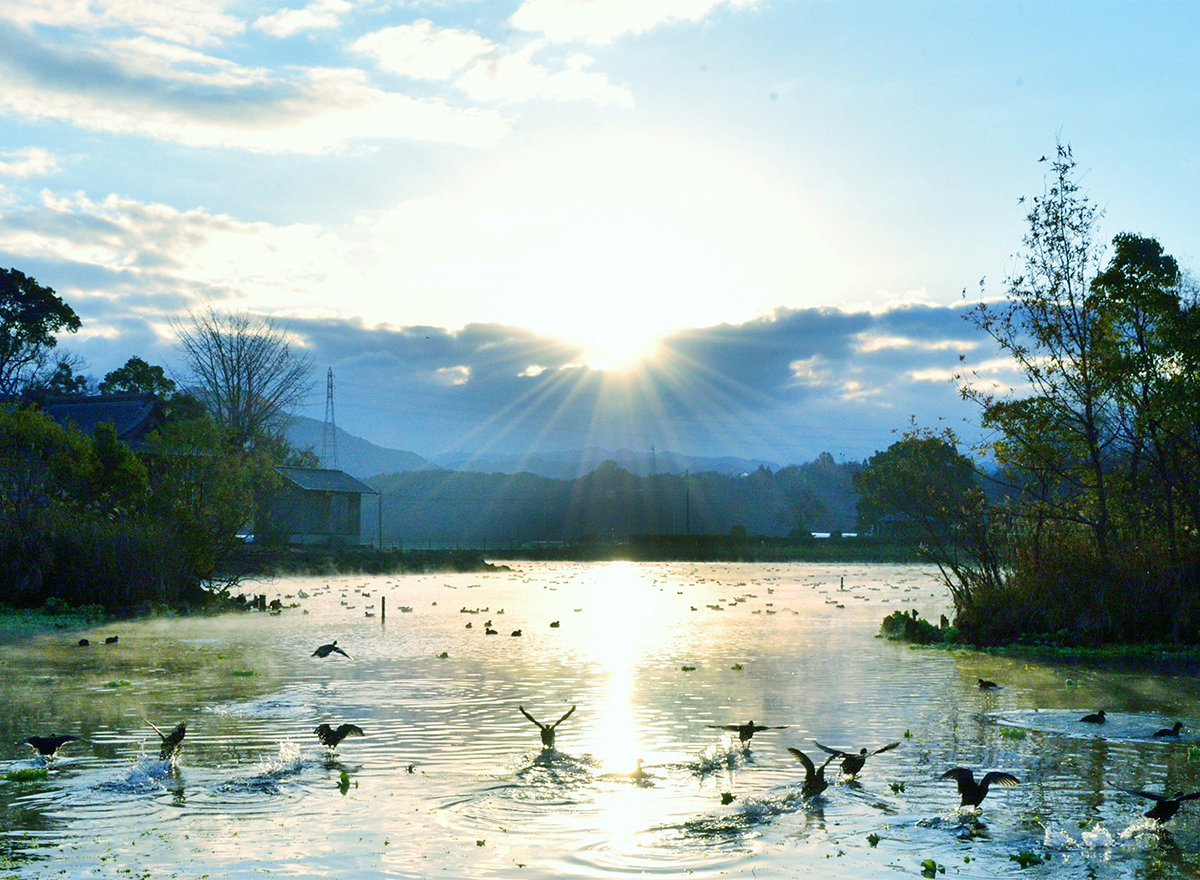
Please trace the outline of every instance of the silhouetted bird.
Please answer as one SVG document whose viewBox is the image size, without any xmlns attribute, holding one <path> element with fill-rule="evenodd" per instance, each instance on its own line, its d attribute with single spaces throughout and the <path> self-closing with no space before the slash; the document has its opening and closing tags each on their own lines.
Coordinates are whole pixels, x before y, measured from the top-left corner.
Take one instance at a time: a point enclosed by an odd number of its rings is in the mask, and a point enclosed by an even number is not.
<svg viewBox="0 0 1200 880">
<path fill-rule="evenodd" d="M 1184 726 L 1182 722 L 1176 721 L 1172 727 L 1161 729 L 1155 732 L 1152 736 L 1159 738 L 1178 737 L 1180 734 Z"/>
<path fill-rule="evenodd" d="M 311 656 L 323 658 L 330 656 L 334 652 L 350 658 L 349 654 L 337 646 L 337 642 L 335 639 L 333 642 L 319 646 Z"/>
<path fill-rule="evenodd" d="M 857 753 L 849 753 L 827 747 L 814 740 L 814 744 L 823 751 L 832 756 L 842 758 L 841 769 L 846 776 L 856 776 L 864 766 L 866 758 L 895 748 L 901 745 L 899 741 L 888 744 L 878 749 L 868 752 L 867 748 L 863 748 Z"/>
<path fill-rule="evenodd" d="M 322 744 L 331 749 L 335 749 L 348 735 L 364 736 L 364 731 L 356 725 L 348 723 L 344 723 L 334 730 L 328 723 L 322 723 L 312 731 L 317 735 Z"/>
<path fill-rule="evenodd" d="M 1007 772 L 993 771 L 986 773 L 980 781 L 976 783 L 972 770 L 965 768 L 955 767 L 942 774 L 941 779 L 953 779 L 957 782 L 958 790 L 961 796 L 960 807 L 967 806 L 978 806 L 986 796 L 991 785 L 1008 786 L 1015 786 L 1019 784 L 1019 780 Z"/>
<path fill-rule="evenodd" d="M 806 754 L 796 748 L 788 747 L 788 751 L 801 762 L 805 768 L 806 774 L 805 780 L 802 786 L 802 793 L 804 797 L 809 798 L 817 796 L 827 789 L 828 783 L 824 776 L 827 765 L 837 756 L 832 754 L 817 768 Z"/>
<path fill-rule="evenodd" d="M 786 729 L 787 726 L 767 726 L 757 725 L 752 719 L 745 724 L 739 725 L 735 724 L 727 725 L 706 725 L 710 728 L 715 729 L 719 729 L 738 733 L 740 742 L 744 745 L 752 738 L 755 733 L 772 729 Z"/>
<path fill-rule="evenodd" d="M 1082 722 L 1097 724 L 1102 724 L 1106 723 L 1106 711 L 1102 709 L 1098 711 L 1098 712 L 1086 715 L 1079 719 Z"/>
<path fill-rule="evenodd" d="M 1121 789 L 1125 792 L 1156 801 L 1154 806 L 1143 815 L 1160 823 L 1168 821 L 1177 813 L 1184 801 L 1200 799 L 1200 791 L 1187 794 L 1179 792 L 1172 796 L 1168 796 L 1142 790 Z"/>
<path fill-rule="evenodd" d="M 186 732 L 186 724 L 181 721 L 170 733 L 165 734 L 153 724 L 146 721 L 162 739 L 159 758 L 160 761 L 174 760 Z"/>
<path fill-rule="evenodd" d="M 978 681 L 978 687 L 983 690 L 990 690 L 999 689 L 1001 686 L 996 682 L 979 678 Z"/>
<path fill-rule="evenodd" d="M 119 637 L 115 635 L 106 637 L 105 642 L 107 644 L 115 644 L 119 643 Z"/>
<path fill-rule="evenodd" d="M 77 642 L 77 646 L 82 647 L 86 647 L 90 645 L 90 641 L 86 638 L 82 638 Z"/>
<path fill-rule="evenodd" d="M 36 736 L 25 738 L 21 743 L 31 746 L 43 757 L 53 757 L 64 744 L 81 740 L 77 737 L 69 735 Z"/>
<path fill-rule="evenodd" d="M 557 726 L 567 719 L 575 711 L 576 707 L 573 705 L 564 715 L 551 725 L 546 725 L 538 721 L 520 705 L 519 709 L 524 716 L 535 725 L 539 727 L 541 740 L 544 748 L 549 749 L 554 748 L 556 735 L 556 730 Z"/>
</svg>

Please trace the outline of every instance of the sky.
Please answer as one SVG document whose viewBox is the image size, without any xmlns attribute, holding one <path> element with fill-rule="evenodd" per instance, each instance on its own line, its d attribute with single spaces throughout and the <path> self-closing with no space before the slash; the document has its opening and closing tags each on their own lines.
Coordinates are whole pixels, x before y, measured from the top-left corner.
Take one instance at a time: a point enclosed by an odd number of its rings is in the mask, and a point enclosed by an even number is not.
<svg viewBox="0 0 1200 880">
<path fill-rule="evenodd" d="M 420 453 L 513 454 L 596 447 L 737 456 L 791 464 L 828 452 L 840 460 L 867 458 L 912 423 L 976 437 L 977 411 L 960 399 L 954 376 L 967 370 L 1005 389 L 1019 380 L 963 314 L 975 301 L 1002 296 L 1027 224 L 1019 197 L 1041 194 L 1056 142 L 1071 144 L 1085 194 L 1103 208 L 1102 235 L 1128 231 L 1156 237 L 1189 271 L 1197 269 L 1200 234 L 1200 6 L 1186 2 L 843 2 L 839 0 L 290 0 L 0 0 L 0 266 L 17 268 L 55 290 L 81 316 L 82 330 L 59 340 L 98 379 L 136 354 L 187 381 L 174 334 L 181 321 L 209 307 L 270 315 L 315 366 L 306 415 L 324 418 L 327 369 L 333 369 L 337 426 L 379 444 Z"/>
</svg>

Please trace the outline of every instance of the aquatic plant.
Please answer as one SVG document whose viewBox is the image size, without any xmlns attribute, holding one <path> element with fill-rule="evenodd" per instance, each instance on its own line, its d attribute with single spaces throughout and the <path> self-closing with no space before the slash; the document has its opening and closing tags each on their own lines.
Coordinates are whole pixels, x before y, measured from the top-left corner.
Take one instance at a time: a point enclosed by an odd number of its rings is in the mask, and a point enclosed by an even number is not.
<svg viewBox="0 0 1200 880">
<path fill-rule="evenodd" d="M 872 833 L 867 836 L 867 841 L 872 848 L 876 848 L 879 842 L 880 842 L 881 838 L 877 833 Z"/>
<path fill-rule="evenodd" d="M 5 777 L 8 781 L 21 783 L 34 782 L 48 777 L 48 770 L 44 768 L 21 768 L 6 772 Z"/>
<path fill-rule="evenodd" d="M 939 873 L 945 874 L 945 866 L 938 863 L 933 859 L 926 859 L 921 862 L 922 876 L 928 878 L 934 878 Z"/>
<path fill-rule="evenodd" d="M 130 686 L 131 682 L 127 680 L 110 680 L 105 685 L 106 688 L 115 689 Z"/>
<path fill-rule="evenodd" d="M 1009 859 L 1019 864 L 1022 869 L 1041 864 L 1045 861 L 1044 857 L 1029 851 L 1022 851 L 1015 854 L 1010 854 Z"/>
</svg>

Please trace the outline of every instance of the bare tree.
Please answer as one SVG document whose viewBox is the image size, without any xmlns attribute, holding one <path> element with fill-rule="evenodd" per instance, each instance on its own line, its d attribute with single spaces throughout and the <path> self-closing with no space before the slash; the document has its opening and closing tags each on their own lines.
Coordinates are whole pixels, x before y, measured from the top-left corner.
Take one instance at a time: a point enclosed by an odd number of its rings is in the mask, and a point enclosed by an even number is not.
<svg viewBox="0 0 1200 880">
<path fill-rule="evenodd" d="M 293 410 L 302 404 L 312 385 L 312 362 L 310 357 L 296 352 L 283 329 L 270 318 L 243 312 L 222 312 L 210 308 L 203 312 L 190 314 L 190 321 L 176 324 L 176 328 L 194 392 L 202 399 L 216 420 L 228 428 L 235 443 L 249 446 L 280 432 Z"/>
</svg>

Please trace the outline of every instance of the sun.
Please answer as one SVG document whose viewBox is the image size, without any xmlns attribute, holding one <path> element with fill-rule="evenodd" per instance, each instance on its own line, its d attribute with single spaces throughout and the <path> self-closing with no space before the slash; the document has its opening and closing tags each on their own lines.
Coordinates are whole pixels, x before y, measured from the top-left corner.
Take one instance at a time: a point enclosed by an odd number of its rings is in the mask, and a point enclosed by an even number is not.
<svg viewBox="0 0 1200 880">
<path fill-rule="evenodd" d="M 515 323 L 581 346 L 581 361 L 594 368 L 610 371 L 626 369 L 652 357 L 659 341 L 676 329 L 718 322 L 727 311 L 730 297 L 726 271 L 700 243 L 678 232 L 638 222 L 580 227 L 551 239 L 529 254 L 514 272 L 509 313 Z"/>
</svg>

